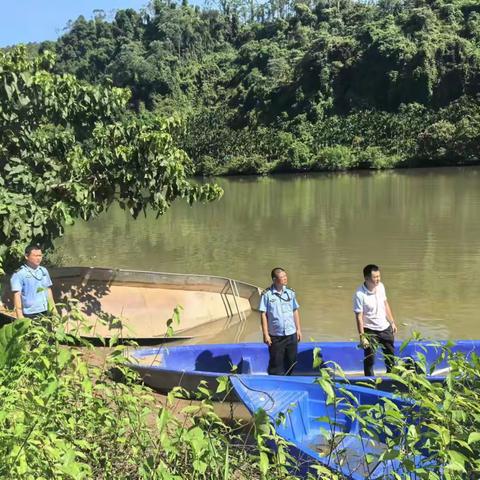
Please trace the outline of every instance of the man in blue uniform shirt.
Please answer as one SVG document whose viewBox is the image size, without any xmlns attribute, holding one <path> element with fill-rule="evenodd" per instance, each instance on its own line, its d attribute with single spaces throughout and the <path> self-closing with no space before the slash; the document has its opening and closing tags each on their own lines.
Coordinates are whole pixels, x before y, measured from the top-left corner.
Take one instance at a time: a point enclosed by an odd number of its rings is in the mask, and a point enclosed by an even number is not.
<svg viewBox="0 0 480 480">
<path fill-rule="evenodd" d="M 41 247 L 37 245 L 30 245 L 25 250 L 25 263 L 12 276 L 10 282 L 13 295 L 14 306 L 17 318 L 36 318 L 46 314 L 50 311 L 54 309 L 54 302 L 51 288 L 52 284 L 49 273 L 46 268 L 40 266 L 43 256 Z"/>
<path fill-rule="evenodd" d="M 271 271 L 272 285 L 262 292 L 259 308 L 261 315 L 261 323 L 264 343 L 268 344 L 270 356 L 268 373 L 272 375 L 290 375 L 296 362 L 297 354 L 297 346 L 301 338 L 300 320 L 295 292 L 287 286 L 288 278 L 284 269 L 277 267 Z"/>
</svg>

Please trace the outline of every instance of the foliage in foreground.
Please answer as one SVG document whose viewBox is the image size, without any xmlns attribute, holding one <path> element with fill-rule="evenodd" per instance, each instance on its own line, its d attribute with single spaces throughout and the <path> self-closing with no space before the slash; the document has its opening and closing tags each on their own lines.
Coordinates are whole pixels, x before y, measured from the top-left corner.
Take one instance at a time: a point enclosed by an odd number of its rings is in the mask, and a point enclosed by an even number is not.
<svg viewBox="0 0 480 480">
<path fill-rule="evenodd" d="M 57 324 L 54 333 L 25 319 L 4 327 L 0 331 L 0 452 L 2 459 L 0 466 L 0 478 L 35 479 L 65 478 L 82 479 L 200 479 L 255 478 L 260 474 L 250 450 L 236 432 L 235 426 L 228 426 L 214 411 L 211 401 L 205 400 L 179 408 L 173 394 L 163 401 L 136 382 L 136 376 L 121 366 L 123 356 L 121 347 L 113 348 L 109 358 L 97 366 L 90 364 L 95 353 L 88 347 L 59 346 L 59 342 L 69 342 L 74 338 L 64 333 L 62 325 Z M 111 366 L 120 369 L 123 374 L 123 382 L 112 382 L 109 373 Z"/>
<path fill-rule="evenodd" d="M 467 356 L 452 350 L 453 343 L 442 344 L 431 341 L 429 345 L 437 350 L 438 356 L 434 362 L 427 362 L 424 347 L 420 348 L 415 359 L 398 359 L 394 371 L 386 376 L 389 388 L 398 399 L 407 402 L 408 407 L 400 406 L 390 399 L 383 399 L 378 405 L 361 405 L 343 388 L 334 388 L 332 377 L 327 371 L 335 372 L 342 377 L 343 373 L 339 365 L 330 365 L 322 371 L 316 381 L 325 392 L 327 404 L 333 406 L 338 415 L 344 415 L 359 424 L 361 435 L 370 440 L 363 441 L 365 447 L 371 442 L 370 446 L 382 445 L 376 454 L 364 453 L 364 462 L 372 471 L 370 478 L 376 478 L 375 467 L 379 461 L 385 468 L 387 473 L 383 473 L 382 478 L 424 480 L 460 480 L 478 478 L 480 471 L 480 359 L 474 352 Z M 432 382 L 426 379 L 445 358 L 449 366 L 445 382 Z M 344 434 L 336 432 L 332 422 L 331 427 L 322 433 L 326 441 L 334 444 L 344 438 Z M 385 380 L 378 379 L 364 383 L 367 387 L 381 389 L 386 387 Z M 330 479 L 343 478 L 332 473 Z M 407 339 L 401 348 L 409 344 Z M 414 340 L 420 339 L 415 333 Z"/>
<path fill-rule="evenodd" d="M 0 478 L 35 479 L 63 478 L 132 479 L 293 479 L 298 466 L 286 442 L 277 436 L 265 412 L 258 411 L 253 420 L 254 436 L 237 422 L 227 422 L 217 414 L 211 401 L 211 392 L 200 386 L 197 401 L 178 403 L 181 389 L 162 400 L 137 381 L 136 375 L 123 367 L 123 347 L 113 347 L 104 361 L 89 346 L 75 347 L 71 341 L 81 341 L 64 331 L 63 319 L 55 318 L 53 328 L 32 324 L 30 320 L 18 320 L 0 330 L 0 455 Z M 449 346 L 441 346 L 440 358 L 448 356 L 451 368 L 444 385 L 426 381 L 427 370 L 420 354 L 416 367 L 400 362 L 391 376 L 399 388 L 398 396 L 408 397 L 412 408 L 402 409 L 387 399 L 376 405 L 360 405 L 341 387 L 335 389 L 328 369 L 321 369 L 317 381 L 327 401 L 338 414 L 329 419 L 331 429 L 319 429 L 331 446 L 346 436 L 335 428 L 335 418 L 344 415 L 359 423 L 361 431 L 374 443 L 382 438 L 383 447 L 376 459 L 370 454 L 365 455 L 366 465 L 380 461 L 389 466 L 387 479 L 457 480 L 476 477 L 480 472 L 480 359 L 473 354 L 467 359 L 450 351 Z M 314 466 L 309 478 L 341 479 L 326 461 L 324 466 Z M 226 392 L 229 380 L 225 377 L 220 380 L 217 395 Z M 122 382 L 114 382 L 111 378 L 112 366 L 122 373 Z M 412 459 L 423 457 L 422 464 L 415 466 Z"/>
<path fill-rule="evenodd" d="M 280 462 L 291 473 L 299 472 L 299 476 L 307 475 L 309 480 L 316 478 L 332 480 L 344 480 L 344 475 L 338 473 L 336 465 L 341 464 L 349 478 L 358 478 L 398 480 L 461 480 L 478 478 L 480 474 L 480 357 L 473 352 L 467 356 L 452 349 L 453 343 L 442 344 L 431 341 L 429 345 L 438 351 L 437 360 L 428 363 L 422 346 L 414 359 L 398 359 L 394 371 L 386 376 L 386 380 L 379 379 L 366 382 L 364 386 L 376 389 L 387 388 L 395 394 L 393 398 L 380 397 L 377 404 L 360 403 L 347 386 L 348 382 L 339 366 L 331 363 L 323 364 L 315 380 L 329 409 L 325 417 L 317 418 L 319 438 L 311 439 L 310 449 L 320 448 L 316 451 L 322 458 L 322 463 L 312 462 L 305 464 L 305 456 L 299 461 L 289 456 L 288 446 L 262 423 L 256 435 L 260 453 L 266 451 L 266 445 L 276 444 L 277 455 L 264 471 L 269 472 L 278 472 Z M 449 367 L 445 382 L 432 382 L 427 379 L 443 360 L 447 360 Z M 295 424 L 296 404 L 292 404 L 290 408 L 274 419 L 276 424 L 284 422 Z M 348 443 L 355 438 L 363 450 L 357 457 L 348 453 Z M 342 428 L 345 418 L 359 427 L 350 433 Z M 261 409 L 256 415 L 256 419 L 268 416 Z M 344 383 L 334 383 L 334 372 L 338 379 L 343 377 Z M 299 418 L 308 423 L 304 413 L 298 413 Z M 320 357 L 317 365 L 322 364 Z M 408 344 L 408 339 L 401 348 Z"/>
</svg>

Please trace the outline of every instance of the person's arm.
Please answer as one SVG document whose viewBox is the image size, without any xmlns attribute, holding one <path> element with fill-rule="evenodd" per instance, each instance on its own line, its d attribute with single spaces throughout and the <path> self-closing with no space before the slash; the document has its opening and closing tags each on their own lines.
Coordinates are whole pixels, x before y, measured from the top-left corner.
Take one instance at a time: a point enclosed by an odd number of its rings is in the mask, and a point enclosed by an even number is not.
<svg viewBox="0 0 480 480">
<path fill-rule="evenodd" d="M 263 336 L 263 342 L 269 346 L 272 344 L 270 336 L 268 330 L 268 319 L 267 317 L 268 303 L 266 295 L 264 290 L 261 296 L 259 306 L 260 315 L 262 332 Z"/>
<path fill-rule="evenodd" d="M 359 333 L 360 343 L 363 348 L 369 348 L 369 342 L 364 332 L 363 311 L 363 299 L 362 295 L 357 291 L 353 298 L 353 309 L 355 316 L 358 333 Z"/>
<path fill-rule="evenodd" d="M 13 294 L 13 301 L 16 318 L 19 319 L 24 317 L 23 310 L 23 306 L 22 301 L 21 294 L 23 287 L 23 282 L 21 273 L 17 271 L 12 276 L 10 280 L 10 287 Z"/>
<path fill-rule="evenodd" d="M 269 346 L 271 346 L 272 342 L 268 331 L 268 321 L 266 313 L 262 311 L 260 315 L 261 315 L 261 324 L 263 336 L 263 341 Z"/>
<path fill-rule="evenodd" d="M 299 305 L 296 297 L 296 293 L 293 291 L 292 298 L 292 304 L 293 316 L 296 329 L 297 339 L 298 342 L 300 342 L 302 338 L 301 326 L 300 325 Z"/>
<path fill-rule="evenodd" d="M 13 300 L 16 317 L 18 319 L 22 318 L 24 317 L 23 313 L 23 309 L 21 297 L 21 292 L 19 291 L 14 291 L 13 294 Z"/>
<path fill-rule="evenodd" d="M 296 328 L 297 337 L 297 341 L 300 342 L 302 338 L 302 334 L 300 324 L 300 319 L 299 310 L 297 309 L 295 309 L 293 313 L 294 317 L 294 320 Z"/>
<path fill-rule="evenodd" d="M 393 333 L 395 334 L 397 331 L 397 327 L 395 323 L 394 317 L 392 311 L 390 307 L 387 299 L 385 299 L 385 307 L 387 319 L 389 322 L 392 328 Z"/>
<path fill-rule="evenodd" d="M 57 314 L 58 313 L 55 302 L 53 296 L 52 289 L 50 288 L 48 288 L 48 309 L 49 313 Z"/>
<path fill-rule="evenodd" d="M 369 346 L 369 342 L 365 335 L 364 330 L 363 317 L 363 313 L 361 312 L 355 312 L 355 315 L 358 333 L 359 333 L 360 343 L 363 348 L 367 348 Z"/>
</svg>

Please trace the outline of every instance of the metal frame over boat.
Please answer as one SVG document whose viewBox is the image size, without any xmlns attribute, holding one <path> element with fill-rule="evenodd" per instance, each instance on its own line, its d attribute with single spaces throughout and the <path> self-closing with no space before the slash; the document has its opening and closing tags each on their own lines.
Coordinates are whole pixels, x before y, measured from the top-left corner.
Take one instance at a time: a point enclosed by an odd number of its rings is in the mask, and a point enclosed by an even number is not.
<svg viewBox="0 0 480 480">
<path fill-rule="evenodd" d="M 179 326 L 174 325 L 176 335 L 181 337 L 190 336 L 189 332 L 198 327 L 214 321 L 223 321 L 222 325 L 216 328 L 227 328 L 239 321 L 244 320 L 247 314 L 258 307 L 260 289 L 253 285 L 228 278 L 208 275 L 183 274 L 88 267 L 64 267 L 49 269 L 53 284 L 53 293 L 56 302 L 65 303 L 69 300 L 75 299 L 86 318 L 89 330 L 80 332 L 82 336 L 90 338 L 101 336 L 108 339 L 114 335 L 126 340 L 131 339 L 143 344 L 159 343 L 166 337 L 168 328 L 167 322 L 172 316 L 175 307 L 181 306 Z M 3 291 L 2 299 L 7 306 L 11 306 L 11 293 L 8 280 Z M 68 325 L 68 329 L 78 329 L 78 324 L 72 321 Z M 8 320 L 8 314 L 4 314 L 4 320 Z"/>
<path fill-rule="evenodd" d="M 130 349 L 126 352 L 128 365 L 139 373 L 145 383 L 159 392 L 166 392 L 179 385 L 190 392 L 195 392 L 202 381 L 213 393 L 217 389 L 217 377 L 235 373 L 240 374 L 267 375 L 269 355 L 267 345 L 260 343 L 239 343 L 237 344 L 224 344 L 169 346 Z M 364 377 L 363 372 L 363 351 L 356 342 L 301 342 L 298 346 L 298 361 L 292 376 L 318 376 L 318 368 L 313 368 L 315 351 L 320 350 L 324 365 L 335 369 L 336 364 L 342 369 L 351 383 L 357 383 L 375 380 L 375 377 Z M 427 371 L 427 378 L 431 381 L 443 381 L 449 371 L 448 358 L 439 359 L 446 341 L 417 341 L 408 343 L 402 350 L 400 341 L 395 344 L 397 356 L 409 359 L 415 369 L 415 363 L 425 359 Z M 451 347 L 451 351 L 462 353 L 467 356 L 473 353 L 480 355 L 480 341 L 472 340 L 459 340 Z M 386 371 L 381 353 L 376 360 L 376 371 L 381 376 Z M 391 388 L 391 380 L 382 376 L 382 384 L 377 388 L 386 389 Z"/>
<path fill-rule="evenodd" d="M 264 377 L 249 375 L 237 375 L 229 377 L 237 395 L 253 415 L 262 408 L 268 416 L 278 435 L 289 441 L 289 450 L 296 462 L 291 468 L 293 475 L 302 477 L 315 472 L 311 467 L 316 464 L 320 464 L 348 479 L 356 480 L 389 478 L 393 471 L 400 474 L 402 478 L 410 478 L 409 473 L 403 470 L 398 461 L 392 460 L 381 462 L 378 458 L 386 448 L 386 431 L 377 433 L 377 437 L 367 435 L 357 419 L 353 419 L 346 411 L 352 406 L 356 410 L 361 406 L 374 405 L 382 409 L 385 401 L 395 404 L 407 418 L 415 404 L 388 393 L 361 387 L 342 384 L 333 384 L 335 403 L 327 403 L 327 393 L 312 378 L 300 377 L 284 377 L 272 376 Z M 395 425 L 385 420 L 392 438 L 397 437 L 404 425 Z M 418 466 L 426 459 L 417 456 L 409 460 Z"/>
</svg>

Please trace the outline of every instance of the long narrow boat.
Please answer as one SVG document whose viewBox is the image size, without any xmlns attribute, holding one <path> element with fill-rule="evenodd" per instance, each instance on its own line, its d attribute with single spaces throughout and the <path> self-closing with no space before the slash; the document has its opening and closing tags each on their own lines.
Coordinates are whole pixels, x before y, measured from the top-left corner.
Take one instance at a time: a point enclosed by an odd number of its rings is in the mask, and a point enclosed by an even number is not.
<svg viewBox="0 0 480 480">
<path fill-rule="evenodd" d="M 292 469 L 296 477 L 304 477 L 310 472 L 314 474 L 313 465 L 320 464 L 345 478 L 354 480 L 390 478 L 393 471 L 405 478 L 410 478 L 397 462 L 391 460 L 382 463 L 378 458 L 386 448 L 386 431 L 390 431 L 391 439 L 400 434 L 400 427 L 385 420 L 387 428 L 376 437 L 367 435 L 357 419 L 346 413 L 350 406 L 356 409 L 360 406 L 377 406 L 381 412 L 387 398 L 391 409 L 392 402 L 407 417 L 415 407 L 412 402 L 399 399 L 391 394 L 357 386 L 334 385 L 335 403 L 327 403 L 327 394 L 313 379 L 304 377 L 264 377 L 249 375 L 231 377 L 231 381 L 237 395 L 252 414 L 264 409 L 279 436 L 283 437 L 290 444 L 289 451 L 296 461 Z M 426 460 L 419 457 L 409 459 L 417 466 Z"/>
<path fill-rule="evenodd" d="M 269 355 L 266 345 L 259 343 L 240 343 L 234 344 L 190 345 L 131 349 L 127 353 L 127 364 L 140 374 L 144 383 L 161 392 L 166 392 L 178 385 L 191 392 L 195 392 L 201 382 L 205 382 L 209 389 L 214 392 L 217 386 L 217 377 L 231 373 L 261 375 L 267 375 Z M 363 377 L 363 350 L 354 342 L 324 342 L 316 343 L 300 342 L 298 350 L 297 363 L 293 372 L 293 376 L 314 376 L 318 374 L 319 369 L 314 367 L 314 359 L 317 351 L 321 354 L 323 366 L 330 367 L 334 370 L 340 367 L 352 383 L 371 381 L 372 377 Z M 448 358 L 441 354 L 447 342 L 419 341 L 409 343 L 401 349 L 401 342 L 396 343 L 397 357 L 408 359 L 413 368 L 424 359 L 427 373 L 427 378 L 432 381 L 443 381 L 449 370 Z M 467 357 L 473 353 L 480 355 L 480 340 L 459 340 L 451 348 L 452 352 L 464 353 Z M 385 367 L 382 355 L 377 354 L 376 371 L 380 376 L 385 373 Z M 388 378 L 383 377 L 381 389 L 387 389 L 392 385 Z"/>
<path fill-rule="evenodd" d="M 53 284 L 53 292 L 56 302 L 64 303 L 68 300 L 75 299 L 81 311 L 86 316 L 88 329 L 80 332 L 84 337 L 93 338 L 99 336 L 108 338 L 115 336 L 125 339 L 132 339 L 142 344 L 158 344 L 166 336 L 168 328 L 167 323 L 177 306 L 181 306 L 179 326 L 174 325 L 176 336 L 188 337 L 195 328 L 216 321 L 216 328 L 228 328 L 233 324 L 242 319 L 258 306 L 260 289 L 253 285 L 227 278 L 214 276 L 141 271 L 88 267 L 67 267 L 49 269 Z M 4 284 L 2 299 L 5 305 L 10 306 L 12 297 L 8 280 Z M 69 329 L 79 328 L 77 322 L 70 322 Z M 8 320 L 8 313 L 3 313 L 3 321 Z"/>
</svg>

